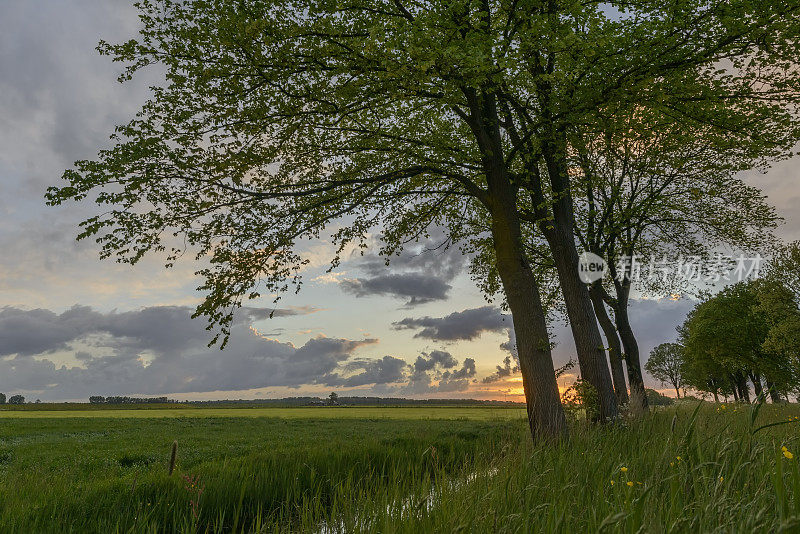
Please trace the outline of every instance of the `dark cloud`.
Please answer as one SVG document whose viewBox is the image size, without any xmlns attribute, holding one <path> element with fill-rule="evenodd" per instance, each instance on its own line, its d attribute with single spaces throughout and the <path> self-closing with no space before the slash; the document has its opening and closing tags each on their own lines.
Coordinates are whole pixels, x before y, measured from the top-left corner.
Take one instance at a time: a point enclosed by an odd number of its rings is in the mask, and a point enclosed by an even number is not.
<svg viewBox="0 0 800 534">
<path fill-rule="evenodd" d="M 102 314 L 85 306 L 74 306 L 60 314 L 44 309 L 24 310 L 13 307 L 0 308 L 0 356 L 28 356 L 70 349 L 70 343 L 82 341 L 94 344 L 108 342 L 113 349 L 134 352 L 151 351 L 162 355 L 185 351 L 189 348 L 206 346 L 209 336 L 204 322 L 188 320 L 192 312 L 191 308 L 180 306 L 155 306 L 127 312 Z M 236 324 L 241 325 L 269 318 L 271 313 L 275 317 L 299 315 L 315 312 L 315 308 L 262 309 L 243 307 L 236 317 Z M 109 337 L 105 340 L 89 339 L 92 335 Z"/>
<path fill-rule="evenodd" d="M 340 287 L 345 291 L 359 297 L 364 297 L 374 295 L 386 295 L 408 299 L 406 306 L 413 306 L 432 301 L 446 299 L 451 286 L 441 279 L 420 273 L 405 273 L 403 274 L 385 274 L 369 278 L 343 279 L 340 283 Z"/>
<path fill-rule="evenodd" d="M 47 310 L 23 310 L 8 307 L 0 310 L 0 345 L 6 358 L 0 360 L 0 388 L 5 391 L 39 390 L 48 398 L 78 398 L 91 394 L 157 394 L 249 389 L 276 386 L 296 387 L 312 384 L 342 384 L 349 380 L 354 384 L 375 383 L 368 381 L 393 380 L 399 376 L 397 369 L 402 361 L 389 357 L 376 361 L 365 359 L 349 361 L 360 347 L 377 343 L 376 339 L 351 340 L 318 336 L 299 346 L 267 338 L 250 328 L 249 319 L 264 317 L 269 310 L 245 309 L 233 325 L 230 343 L 224 351 L 206 346 L 209 334 L 203 321 L 190 319 L 191 309 L 187 307 L 155 307 L 123 313 L 100 313 L 87 307 L 76 306 L 60 314 Z M 80 365 L 57 367 L 47 354 L 61 350 L 72 351 Z M 287 313 L 304 313 L 296 309 Z"/>
<path fill-rule="evenodd" d="M 377 343 L 376 339 L 355 340 L 317 336 L 299 346 L 266 337 L 251 326 L 253 320 L 264 320 L 274 311 L 283 316 L 311 313 L 315 308 L 273 309 L 243 308 L 233 324 L 229 346 L 223 351 L 205 346 L 209 336 L 203 321 L 191 319 L 190 307 L 172 306 L 151 307 L 133 311 L 102 313 L 85 306 L 75 306 L 61 313 L 43 309 L 29 310 L 7 307 L 0 310 L 0 389 L 7 392 L 34 391 L 44 399 L 83 398 L 89 395 L 194 393 L 243 390 L 277 386 L 298 388 L 303 386 L 356 387 L 370 385 L 377 390 L 383 388 L 397 394 L 417 394 L 464 391 L 476 380 L 476 364 L 474 358 L 465 358 L 462 363 L 447 351 L 437 350 L 421 353 L 411 365 L 399 358 L 388 355 L 378 359 L 355 357 L 360 348 Z M 56 352 L 70 352 L 77 364 L 58 366 Z"/>
<path fill-rule="evenodd" d="M 457 247 L 450 245 L 442 230 L 437 229 L 432 237 L 404 249 L 400 255 L 392 257 L 388 266 L 384 258 L 371 254 L 360 257 L 354 262 L 355 267 L 364 274 L 360 277 L 342 279 L 340 285 L 343 290 L 358 297 L 377 295 L 390 296 L 407 299 L 406 306 L 413 306 L 439 300 L 447 300 L 451 287 L 450 282 L 462 271 L 467 259 Z"/>
<path fill-rule="evenodd" d="M 472 358 L 465 358 L 461 369 L 457 370 L 452 373 L 452 378 L 459 379 L 470 378 L 474 377 L 476 373 L 476 369 L 475 360 Z"/>
<path fill-rule="evenodd" d="M 435 369 L 438 366 L 447 370 L 458 365 L 457 361 L 449 352 L 436 350 L 429 353 L 424 353 L 417 358 L 413 365 L 414 371 L 422 373 Z"/>
<path fill-rule="evenodd" d="M 87 308 L 77 306 L 59 315 L 49 310 L 41 309 L 26 311 L 15 308 L 6 308 L 0 309 L 0 356 L 8 356 L 14 354 L 22 356 L 28 356 L 66 349 L 68 343 L 85 335 L 94 329 L 92 325 L 98 323 L 102 317 Z"/>
<path fill-rule="evenodd" d="M 461 368 L 454 371 L 447 371 L 443 372 L 436 389 L 441 392 L 460 391 L 465 391 L 469 386 L 470 380 L 474 378 L 476 372 L 475 359 L 466 357 Z"/>
<path fill-rule="evenodd" d="M 288 317 L 314 313 L 318 308 L 304 307 L 271 309 L 245 307 L 236 315 L 229 347 L 223 351 L 205 346 L 209 338 L 204 320 L 191 320 L 192 309 L 185 306 L 154 306 L 132 311 L 103 313 L 86 306 L 75 306 L 60 313 L 45 309 L 26 310 L 14 307 L 0 308 L 0 357 L 0 388 L 5 391 L 34 391 L 44 399 L 79 398 L 94 394 L 161 394 L 242 390 L 275 386 L 292 387 L 319 385 L 334 387 L 389 387 L 396 395 L 465 391 L 475 379 L 476 367 L 474 358 L 467 358 L 461 363 L 447 351 L 437 350 L 421 353 L 411 365 L 393 355 L 375 359 L 354 357 L 358 348 L 378 342 L 374 339 L 352 340 L 319 336 L 297 346 L 266 337 L 251 327 L 252 323 L 274 317 Z M 60 352 L 71 353 L 77 364 L 59 365 Z M 471 315 L 469 310 L 453 316 Z M 478 329 L 488 329 L 484 320 Z"/>
<path fill-rule="evenodd" d="M 429 353 L 422 353 L 410 367 L 410 371 L 406 383 L 401 385 L 396 391 L 397 394 L 422 394 L 438 392 L 464 391 L 468 388 L 470 381 L 477 373 L 474 358 L 466 358 L 460 368 L 455 369 L 458 365 L 458 360 L 447 351 L 436 350 Z"/>
<path fill-rule="evenodd" d="M 511 366 L 511 356 L 506 356 L 503 361 L 503 365 L 496 365 L 496 372 L 486 377 L 481 381 L 486 384 L 487 384 L 499 381 L 503 379 L 519 372 L 519 365 Z"/>
<path fill-rule="evenodd" d="M 485 332 L 501 332 L 512 327 L 511 318 L 503 316 L 497 308 L 490 306 L 486 306 L 478 308 L 469 309 L 439 318 L 426 317 L 420 318 L 406 318 L 392 324 L 398 330 L 406 329 L 419 330 L 414 337 L 442 341 L 473 340 Z"/>
<path fill-rule="evenodd" d="M 514 360 L 518 362 L 519 358 L 517 350 L 516 341 L 515 329 L 510 327 L 508 330 L 508 340 L 500 344 L 500 348 L 505 351 L 510 353 Z"/>
<path fill-rule="evenodd" d="M 320 381 L 331 386 L 352 387 L 373 384 L 389 384 L 403 381 L 406 377 L 405 370 L 408 365 L 404 360 L 390 356 L 385 356 L 381 359 L 374 360 L 366 359 L 358 359 L 348 362 L 342 366 L 342 372 L 328 374 Z M 348 377 L 342 375 L 356 372 Z"/>
</svg>

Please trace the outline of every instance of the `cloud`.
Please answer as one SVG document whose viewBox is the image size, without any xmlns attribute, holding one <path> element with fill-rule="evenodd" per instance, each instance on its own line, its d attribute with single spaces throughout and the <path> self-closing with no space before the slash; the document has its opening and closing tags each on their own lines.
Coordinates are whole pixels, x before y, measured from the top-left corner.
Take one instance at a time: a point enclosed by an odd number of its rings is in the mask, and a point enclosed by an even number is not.
<svg viewBox="0 0 800 534">
<path fill-rule="evenodd" d="M 45 309 L 27 310 L 7 307 L 0 310 L 0 345 L 4 358 L 0 360 L 0 388 L 5 391 L 40 391 L 47 398 L 78 398 L 93 394 L 158 394 L 250 389 L 277 386 L 299 387 L 305 385 L 359 385 L 403 378 L 398 371 L 406 362 L 387 356 L 381 360 L 351 359 L 359 348 L 377 343 L 378 339 L 353 340 L 320 336 L 309 339 L 301 346 L 266 338 L 250 327 L 250 320 L 266 317 L 272 310 L 245 308 L 233 324 L 230 345 L 223 351 L 205 346 L 209 336 L 203 321 L 190 319 L 192 308 L 176 306 L 153 307 L 122 313 L 101 313 L 84 306 L 76 306 L 60 314 Z M 71 367 L 56 364 L 58 351 L 71 351 L 78 364 Z M 285 309 L 282 313 L 295 315 L 309 311 L 301 309 Z"/>
<path fill-rule="evenodd" d="M 370 384 L 374 385 L 373 390 L 390 396 L 407 395 L 420 395 L 444 392 L 462 392 L 467 390 L 472 382 L 476 381 L 476 366 L 474 358 L 465 358 L 460 367 L 458 360 L 446 351 L 435 350 L 428 353 L 424 352 L 410 365 L 403 360 L 392 356 L 386 356 L 381 359 L 353 359 L 340 367 L 341 372 L 331 373 L 319 381 L 329 386 L 354 387 Z"/>
<path fill-rule="evenodd" d="M 202 320 L 191 320 L 192 308 L 180 306 L 159 306 L 124 312 L 100 312 L 86 306 L 75 306 L 61 313 L 45 309 L 25 310 L 9 306 L 0 310 L 0 390 L 7 392 L 35 392 L 41 398 L 54 399 L 77 398 L 98 395 L 198 393 L 280 387 L 324 386 L 349 388 L 366 386 L 400 395 L 466 391 L 476 379 L 475 358 L 465 358 L 461 363 L 450 352 L 439 350 L 421 353 L 412 363 L 391 355 L 375 358 L 357 357 L 360 348 L 376 344 L 379 340 L 371 338 L 357 340 L 317 336 L 298 346 L 266 337 L 252 327 L 252 322 L 266 319 L 271 314 L 284 317 L 312 313 L 316 307 L 277 309 L 245 308 L 236 316 L 229 345 L 224 351 L 206 346 L 209 335 Z M 65 353 L 72 356 L 70 365 L 63 364 Z"/>
<path fill-rule="evenodd" d="M 406 318 L 392 324 L 396 330 L 408 329 L 419 330 L 414 337 L 442 341 L 473 340 L 485 332 L 501 332 L 512 328 L 511 319 L 503 316 L 497 308 L 490 306 L 486 306 L 453 313 L 444 317 L 438 318 L 427 317 L 419 318 Z"/>
<path fill-rule="evenodd" d="M 428 354 L 424 353 L 417 358 L 413 365 L 414 371 L 416 372 L 423 373 L 434 369 L 438 366 L 442 368 L 447 369 L 454 367 L 458 364 L 457 360 L 448 352 L 444 351 L 436 350 Z"/>
<path fill-rule="evenodd" d="M 85 335 L 93 329 L 92 325 L 101 319 L 100 315 L 84 307 L 75 307 L 60 315 L 56 314 L 49 310 L 39 309 L 25 311 L 15 308 L 7 307 L 0 310 L 0 356 L 17 355 L 28 356 L 66 349 L 69 343 Z"/>
<path fill-rule="evenodd" d="M 505 364 L 496 366 L 496 372 L 486 377 L 481 381 L 485 384 L 488 384 L 500 381 L 510 376 L 519 372 L 519 365 L 511 366 L 511 356 L 506 356 L 503 361 Z"/>
<path fill-rule="evenodd" d="M 387 384 L 400 382 L 406 378 L 405 370 L 408 365 L 404 360 L 390 356 L 385 356 L 381 359 L 374 360 L 368 359 L 357 359 L 349 362 L 342 366 L 342 373 L 332 373 L 327 375 L 321 380 L 325 385 L 345 387 L 352 387 L 370 384 Z M 342 374 L 357 372 L 346 377 Z"/>
<path fill-rule="evenodd" d="M 470 381 L 476 374 L 475 359 L 466 357 L 462 365 L 459 369 L 457 360 L 449 352 L 438 350 L 427 353 L 422 353 L 410 367 L 410 372 L 407 377 L 407 381 L 396 389 L 395 394 L 410 394 L 415 395 L 439 392 L 465 391 L 469 387 Z"/>
<path fill-rule="evenodd" d="M 70 343 L 88 339 L 91 335 L 106 336 L 107 347 L 119 350 L 139 352 L 148 351 L 164 355 L 183 351 L 189 348 L 205 346 L 209 338 L 204 322 L 188 320 L 193 310 L 182 306 L 155 306 L 127 312 L 102 314 L 86 306 L 74 306 L 60 314 L 44 309 L 24 310 L 14 307 L 0 308 L 0 356 L 29 356 L 70 349 Z M 318 310 L 312 307 L 277 309 L 268 309 L 243 307 L 235 318 L 236 324 L 240 325 L 272 317 L 283 317 L 308 314 Z M 95 344 L 102 341 L 90 340 Z"/>
<path fill-rule="evenodd" d="M 340 280 L 340 286 L 344 291 L 359 297 L 375 295 L 393 296 L 408 299 L 406 306 L 413 306 L 433 301 L 446 299 L 451 286 L 439 278 L 433 277 L 420 273 L 405 273 L 403 274 L 388 274 L 367 278 L 350 279 L 346 278 Z"/>
<path fill-rule="evenodd" d="M 450 282 L 460 274 L 468 260 L 457 247 L 451 246 L 442 229 L 435 229 L 432 237 L 406 248 L 397 256 L 392 257 L 388 266 L 385 259 L 374 254 L 369 254 L 359 258 L 353 262 L 356 269 L 362 272 L 363 276 L 355 278 L 319 277 L 320 281 L 339 283 L 342 290 L 358 297 L 377 295 L 406 299 L 406 306 L 410 307 L 434 301 L 446 300 L 452 287 Z"/>
<path fill-rule="evenodd" d="M 469 388 L 470 381 L 476 374 L 475 359 L 466 357 L 461 368 L 454 371 L 445 371 L 442 375 L 438 385 L 438 391 L 444 392 L 453 391 L 464 391 Z"/>
</svg>

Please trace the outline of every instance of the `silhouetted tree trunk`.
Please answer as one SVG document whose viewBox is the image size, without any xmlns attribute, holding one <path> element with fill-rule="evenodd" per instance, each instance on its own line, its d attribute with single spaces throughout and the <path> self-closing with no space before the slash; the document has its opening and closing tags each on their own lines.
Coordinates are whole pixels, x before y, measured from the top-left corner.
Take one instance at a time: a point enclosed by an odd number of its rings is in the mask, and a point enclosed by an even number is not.
<svg viewBox="0 0 800 534">
<path fill-rule="evenodd" d="M 774 383 L 767 379 L 766 382 L 766 386 L 770 396 L 771 401 L 775 404 L 784 402 L 781 395 Z"/>
<path fill-rule="evenodd" d="M 492 233 L 498 271 L 512 316 L 517 343 L 517 350 L 526 398 L 530 430 L 534 439 L 567 436 L 567 427 L 554 370 L 545 315 L 537 283 L 523 248 L 520 222 L 518 217 L 516 188 L 509 181 L 502 158 L 502 148 L 493 101 L 488 99 L 476 105 L 475 115 L 484 117 L 485 123 L 472 126 L 482 130 L 493 157 L 483 160 L 487 171 L 488 195 L 483 201 L 492 214 Z"/>
<path fill-rule="evenodd" d="M 574 226 L 574 211 L 565 156 L 565 141 L 563 132 L 553 131 L 551 126 L 551 132 L 543 143 L 542 152 L 555 199 L 553 206 L 553 221 L 541 221 L 540 226 L 549 244 L 558 274 L 568 318 L 575 343 L 581 374 L 597 391 L 599 402 L 599 420 L 604 422 L 616 418 L 618 414 L 618 404 L 607 362 L 604 347 L 588 288 L 579 277 L 579 257 L 575 243 Z"/>
<path fill-rule="evenodd" d="M 599 281 L 589 287 L 589 292 L 597 319 L 604 334 L 608 347 L 608 356 L 614 388 L 619 404 L 628 404 L 629 398 L 625 378 L 625 373 L 622 363 L 622 356 L 621 343 L 616 329 L 605 308 L 603 297 L 601 293 L 602 289 L 597 287 L 600 283 Z"/>
<path fill-rule="evenodd" d="M 639 347 L 630 323 L 628 313 L 628 307 L 630 288 L 630 280 L 626 279 L 622 281 L 614 280 L 617 297 L 614 304 L 615 320 L 622 344 L 626 363 L 630 388 L 631 406 L 647 412 L 648 402 L 640 362 Z"/>
<path fill-rule="evenodd" d="M 736 386 L 739 391 L 739 400 L 750 404 L 750 396 L 749 387 L 747 384 L 747 378 L 744 373 L 738 372 L 736 380 Z"/>
<path fill-rule="evenodd" d="M 749 375 L 754 387 L 755 394 L 757 397 L 761 395 L 763 391 L 760 374 L 756 373 L 750 373 Z"/>
</svg>

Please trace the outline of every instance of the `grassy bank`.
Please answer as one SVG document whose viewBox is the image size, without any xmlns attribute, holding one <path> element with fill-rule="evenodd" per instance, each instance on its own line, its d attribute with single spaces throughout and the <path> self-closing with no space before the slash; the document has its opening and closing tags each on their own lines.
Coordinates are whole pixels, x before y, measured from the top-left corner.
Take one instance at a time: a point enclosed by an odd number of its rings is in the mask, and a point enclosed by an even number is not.
<svg viewBox="0 0 800 534">
<path fill-rule="evenodd" d="M 0 421 L 0 530 L 4 532 L 378 532 L 525 532 L 529 531 L 698 532 L 797 531 L 800 527 L 800 475 L 792 453 L 799 452 L 798 406 L 765 406 L 756 417 L 750 408 L 705 406 L 695 413 L 692 405 L 659 410 L 644 418 L 601 429 L 575 424 L 569 442 L 556 445 L 531 445 L 521 411 L 480 408 L 442 409 L 435 408 L 309 409 L 323 416 L 312 417 L 302 409 L 286 409 L 269 417 L 249 415 L 254 409 L 234 410 L 244 416 L 136 417 L 29 417 L 29 412 Z M 178 466 L 172 478 L 166 474 L 170 443 L 179 440 Z"/>
</svg>

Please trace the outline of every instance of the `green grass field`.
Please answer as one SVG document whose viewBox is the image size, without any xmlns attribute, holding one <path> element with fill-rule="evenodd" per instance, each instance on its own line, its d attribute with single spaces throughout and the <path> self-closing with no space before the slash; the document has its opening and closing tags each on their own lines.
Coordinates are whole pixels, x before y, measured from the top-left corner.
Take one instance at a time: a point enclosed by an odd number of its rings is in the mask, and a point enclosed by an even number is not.
<svg viewBox="0 0 800 534">
<path fill-rule="evenodd" d="M 430 419 L 465 420 L 522 420 L 525 416 L 525 408 L 487 407 L 290 407 L 285 408 L 277 407 L 197 408 L 179 405 L 175 408 L 165 406 L 139 409 L 132 408 L 96 409 L 71 409 L 67 410 L 43 409 L 0 409 L 0 418 L 148 418 L 226 418 L 235 417 L 309 419 L 396 419 L 407 420 Z"/>
<path fill-rule="evenodd" d="M 757 415 L 750 407 L 703 405 L 695 414 L 693 404 L 657 410 L 645 417 L 598 429 L 575 421 L 569 442 L 533 445 L 527 436 L 523 410 L 504 408 L 189 408 L 140 410 L 0 411 L 0 532 L 320 532 L 656 532 L 800 532 L 800 473 L 793 453 L 800 453 L 800 406 L 764 406 Z M 176 474 L 166 474 L 172 440 L 179 441 Z"/>
</svg>

